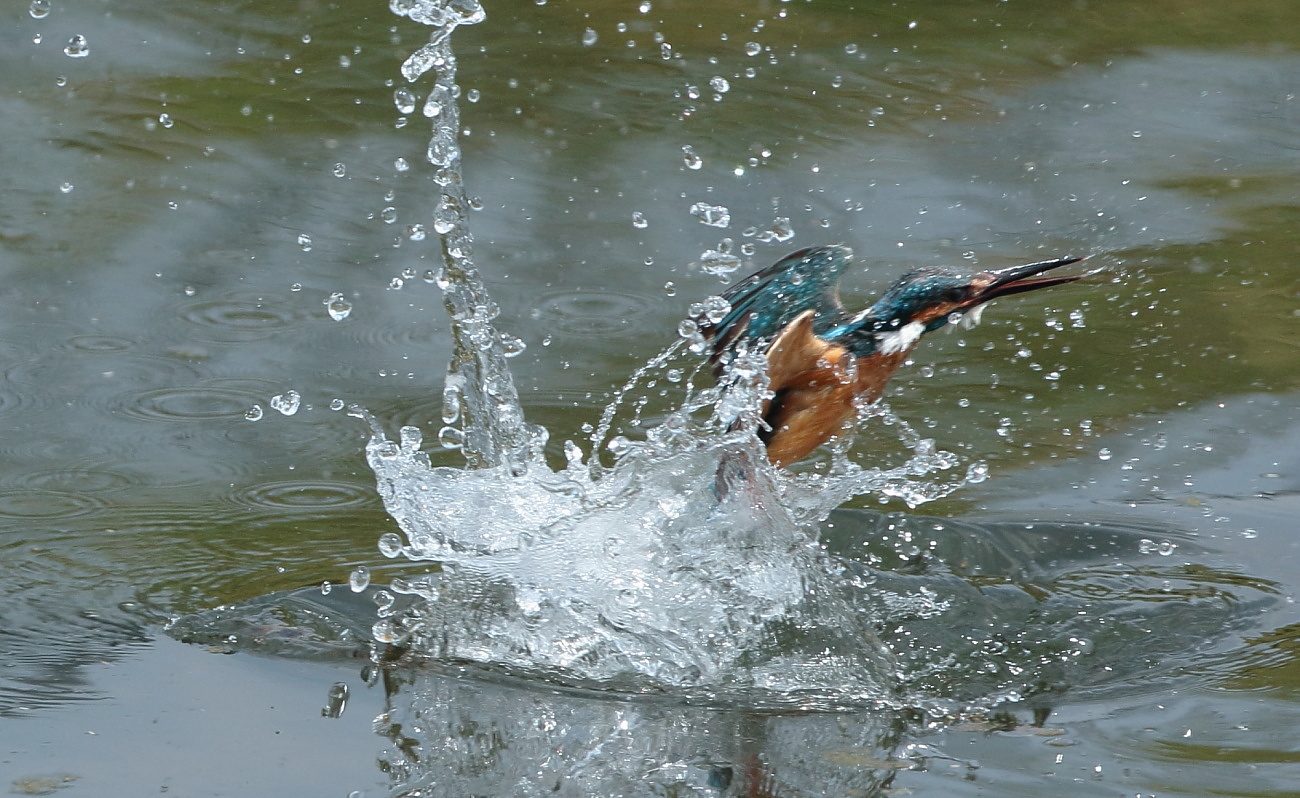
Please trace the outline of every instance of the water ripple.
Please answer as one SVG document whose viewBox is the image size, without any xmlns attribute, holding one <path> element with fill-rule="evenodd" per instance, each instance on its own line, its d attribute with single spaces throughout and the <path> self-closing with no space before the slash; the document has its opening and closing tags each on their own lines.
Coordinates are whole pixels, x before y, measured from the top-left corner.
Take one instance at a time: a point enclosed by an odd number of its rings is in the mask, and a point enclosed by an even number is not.
<svg viewBox="0 0 1300 798">
<path fill-rule="evenodd" d="M 135 342 L 124 337 L 100 334 L 85 334 L 73 336 L 60 344 L 61 348 L 79 352 L 95 354 L 109 353 L 126 351 L 135 346 Z"/>
<path fill-rule="evenodd" d="M 610 290 L 584 289 L 543 294 L 538 308 L 544 325 L 574 335 L 607 337 L 613 335 L 632 335 L 639 329 L 635 319 L 649 313 L 652 301 L 640 294 Z"/>
<path fill-rule="evenodd" d="M 266 400 L 265 391 L 256 391 L 249 387 L 207 384 L 205 385 L 156 389 L 135 394 L 122 408 L 127 413 L 147 420 L 176 421 L 242 418 L 252 405 Z"/>
<path fill-rule="evenodd" d="M 247 294 L 193 302 L 180 308 L 180 318 L 202 329 L 199 339 L 217 342 L 235 342 L 265 339 L 278 334 L 289 328 L 303 323 L 310 318 L 310 313 L 304 308 L 289 307 L 259 295 Z"/>
<path fill-rule="evenodd" d="M 98 511 L 104 506 L 101 501 L 92 497 L 69 492 L 51 491 L 20 490 L 0 492 L 0 518 L 46 519 L 70 518 Z"/>
<path fill-rule="evenodd" d="M 240 504 L 256 508 L 295 511 L 378 505 L 377 495 L 371 486 L 328 480 L 303 480 L 270 482 L 247 487 L 234 493 L 233 500 Z"/>
<path fill-rule="evenodd" d="M 83 467 L 55 469 L 23 473 L 12 480 L 14 486 L 32 490 L 75 492 L 81 494 L 117 491 L 129 487 L 144 484 L 142 478 L 121 473 L 108 469 L 91 469 Z"/>
</svg>

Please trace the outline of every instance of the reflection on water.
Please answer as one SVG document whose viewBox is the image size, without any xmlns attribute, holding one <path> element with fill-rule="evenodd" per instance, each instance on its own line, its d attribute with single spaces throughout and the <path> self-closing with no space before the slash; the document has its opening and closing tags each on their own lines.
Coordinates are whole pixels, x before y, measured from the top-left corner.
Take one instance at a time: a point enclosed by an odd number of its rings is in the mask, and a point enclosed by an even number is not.
<svg viewBox="0 0 1300 798">
<path fill-rule="evenodd" d="M 463 679 L 422 669 L 386 670 L 381 676 L 390 707 L 378 731 L 389 742 L 379 761 L 401 795 L 416 795 L 427 789 L 446 794 L 594 795 L 646 796 L 695 795 L 877 794 L 900 764 L 890 754 L 898 740 L 898 726 L 888 714 L 841 716 L 812 714 L 770 715 L 640 701 L 610 701 L 606 696 L 575 693 L 543 693 L 511 683 Z"/>
</svg>

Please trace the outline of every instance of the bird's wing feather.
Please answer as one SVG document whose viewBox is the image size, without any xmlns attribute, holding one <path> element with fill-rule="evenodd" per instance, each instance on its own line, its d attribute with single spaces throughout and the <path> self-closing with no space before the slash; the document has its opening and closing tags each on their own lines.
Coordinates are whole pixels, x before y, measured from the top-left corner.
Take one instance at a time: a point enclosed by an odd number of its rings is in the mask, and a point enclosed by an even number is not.
<svg viewBox="0 0 1300 798">
<path fill-rule="evenodd" d="M 798 377 L 810 371 L 810 364 L 816 364 L 822 361 L 839 360 L 838 356 L 830 355 L 834 350 L 841 349 L 816 336 L 813 327 L 814 311 L 806 310 L 784 328 L 771 344 L 767 352 L 769 384 L 771 390 L 779 392 Z"/>
<path fill-rule="evenodd" d="M 846 246 L 832 245 L 800 250 L 753 274 L 728 289 L 722 296 L 732 307 L 716 324 L 704 318 L 696 319 L 702 333 L 712 344 L 710 362 L 717 368 L 721 368 L 723 356 L 742 340 L 749 343 L 774 340 L 787 325 L 806 312 L 812 311 L 808 322 L 811 334 L 822 333 L 841 322 L 846 315 L 838 297 L 838 285 L 842 274 L 852 261 L 852 252 Z"/>
</svg>

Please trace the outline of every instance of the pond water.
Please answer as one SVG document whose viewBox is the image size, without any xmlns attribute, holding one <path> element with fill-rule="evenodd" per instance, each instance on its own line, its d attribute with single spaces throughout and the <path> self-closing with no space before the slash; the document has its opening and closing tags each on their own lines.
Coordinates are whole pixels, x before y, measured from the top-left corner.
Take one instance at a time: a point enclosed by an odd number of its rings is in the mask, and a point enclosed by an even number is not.
<svg viewBox="0 0 1300 798">
<path fill-rule="evenodd" d="M 476 264 L 501 313 L 494 323 L 526 346 L 508 361 L 526 418 L 551 432 L 544 455 L 559 470 L 570 438 L 589 451 L 591 430 L 618 387 L 673 340 L 690 304 L 801 246 L 847 243 L 862 265 L 845 279 L 845 304 L 858 308 L 909 267 L 993 268 L 1069 253 L 1105 269 L 1083 283 L 995 303 L 978 329 L 925 339 L 886 395 L 893 416 L 959 459 L 947 483 L 981 462 L 989 475 L 917 508 L 870 491 L 852 499 L 787 551 L 818 575 L 823 603 L 761 668 L 768 692 L 685 689 L 661 663 L 654 683 L 601 680 L 555 656 L 537 673 L 472 649 L 475 627 L 462 614 L 454 657 L 371 661 L 377 593 L 394 579 L 437 578 L 438 564 L 383 556 L 376 541 L 401 529 L 382 503 L 367 456 L 372 428 L 340 407 L 364 406 L 388 435 L 419 425 L 433 466 L 461 467 L 465 456 L 437 445 L 453 333 L 438 285 L 437 190 L 425 159 L 431 80 L 407 84 L 399 67 L 430 33 L 379 3 L 31 2 L 0 32 L 0 140 L 8 177 L 0 201 L 0 268 L 7 311 L 0 320 L 0 568 L 0 783 L 21 794 L 562 795 L 1285 795 L 1300 789 L 1296 727 L 1300 488 L 1300 182 L 1300 9 L 1288 3 L 781 2 L 747 4 L 503 2 L 455 33 L 463 171 Z M 847 457 L 860 468 L 897 467 L 912 456 L 897 423 L 867 422 Z M 685 640 L 679 650 L 707 665 L 715 643 Z M 831 468 L 825 455 L 801 468 L 810 480 Z M 373 587 L 347 588 L 361 566 Z"/>
</svg>

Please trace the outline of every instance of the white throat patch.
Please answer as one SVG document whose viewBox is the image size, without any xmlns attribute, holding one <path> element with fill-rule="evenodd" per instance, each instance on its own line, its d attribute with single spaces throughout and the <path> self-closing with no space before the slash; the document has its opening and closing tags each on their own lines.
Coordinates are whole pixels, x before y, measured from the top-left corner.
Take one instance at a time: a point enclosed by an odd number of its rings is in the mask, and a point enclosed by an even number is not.
<svg viewBox="0 0 1300 798">
<path fill-rule="evenodd" d="M 878 339 L 881 353 L 888 355 L 908 351 L 914 346 L 924 333 L 926 327 L 923 323 L 914 321 L 903 326 L 896 331 L 878 334 Z"/>
</svg>

